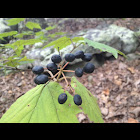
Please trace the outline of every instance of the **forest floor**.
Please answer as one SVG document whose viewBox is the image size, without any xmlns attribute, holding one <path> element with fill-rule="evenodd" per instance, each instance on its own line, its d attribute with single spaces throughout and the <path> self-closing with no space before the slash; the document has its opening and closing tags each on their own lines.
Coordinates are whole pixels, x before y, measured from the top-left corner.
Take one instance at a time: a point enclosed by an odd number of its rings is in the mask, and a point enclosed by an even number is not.
<svg viewBox="0 0 140 140">
<path fill-rule="evenodd" d="M 107 61 L 106 62 L 103 66 L 96 69 L 95 70 L 92 74 L 84 74 L 81 78 L 77 78 L 98 100 L 98 104 L 101 110 L 101 112 L 103 116 L 104 121 L 107 123 L 119 123 L 136 122 L 140 122 L 140 60 L 130 61 L 125 61 L 123 57 L 119 57 L 117 60 Z M 0 108 L 1 114 L 1 116 L 20 95 L 25 93 L 31 89 L 36 86 L 33 80 L 35 76 L 32 72 L 33 71 L 21 71 L 23 72 L 14 73 L 9 75 L 5 77 L 0 77 L 0 87 L 2 95 L 1 100 Z M 66 86 L 65 81 L 61 81 L 61 85 Z"/>
<path fill-rule="evenodd" d="M 104 65 L 103 66 L 96 69 L 95 70 L 92 74 L 88 75 L 89 74 L 84 74 L 81 78 L 77 78 L 98 100 L 98 104 L 101 110 L 102 115 L 105 123 L 139 123 L 140 121 L 140 60 L 127 61 L 123 57 L 119 56 L 119 58 L 115 60 L 110 61 L 106 61 Z M 33 80 L 35 76 L 31 71 L 22 71 L 20 72 L 14 73 L 6 76 L 0 77 L 0 117 L 3 115 L 10 106 L 17 98 L 20 95 L 25 93 L 31 89 L 36 86 Z M 134 29 L 138 28 L 138 24 L 140 23 L 140 19 L 138 19 L 137 23 L 134 24 L 135 21 L 131 19 L 126 19 L 128 20 L 119 20 L 121 21 L 117 20 L 113 22 L 119 26 L 122 26 L 132 28 L 131 30 L 136 30 Z M 65 86 L 65 84 L 63 80 L 61 84 L 61 85 Z M 85 122 L 82 119 L 81 122 Z"/>
</svg>

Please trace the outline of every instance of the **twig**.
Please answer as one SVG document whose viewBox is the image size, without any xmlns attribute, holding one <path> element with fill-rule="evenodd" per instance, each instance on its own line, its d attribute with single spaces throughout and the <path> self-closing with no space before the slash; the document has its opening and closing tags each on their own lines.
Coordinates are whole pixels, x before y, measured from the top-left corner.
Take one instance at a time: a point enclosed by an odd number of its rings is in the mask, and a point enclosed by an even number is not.
<svg viewBox="0 0 140 140">
<path fill-rule="evenodd" d="M 63 76 L 62 78 L 61 78 L 58 80 L 59 82 L 65 79 L 64 78 Z M 71 77 L 67 77 L 66 75 L 66 79 L 71 79 Z"/>
<path fill-rule="evenodd" d="M 74 72 L 76 71 L 70 70 L 63 70 L 63 72 Z"/>
<path fill-rule="evenodd" d="M 61 76 L 62 71 L 61 69 L 58 73 L 57 81 L 58 81 L 60 76 Z"/>
<path fill-rule="evenodd" d="M 52 72 L 48 70 L 44 70 L 49 73 L 52 79 L 53 75 Z"/>
<path fill-rule="evenodd" d="M 56 77 L 59 73 L 59 72 L 55 74 L 52 78 L 52 79 Z"/>
<path fill-rule="evenodd" d="M 70 39 L 74 48 L 76 48 L 76 47 L 71 38 Z"/>
<path fill-rule="evenodd" d="M 64 72 L 74 72 L 76 71 L 70 70 L 61 70 Z M 59 68 L 58 70 L 60 70 Z"/>
<path fill-rule="evenodd" d="M 62 74 L 66 82 L 67 86 L 69 85 L 69 84 L 63 72 L 62 73 Z"/>
<path fill-rule="evenodd" d="M 73 93 L 75 93 L 75 90 L 70 86 L 72 85 L 68 85 Z"/>
<path fill-rule="evenodd" d="M 68 62 L 63 66 L 62 70 L 70 63 Z"/>
</svg>

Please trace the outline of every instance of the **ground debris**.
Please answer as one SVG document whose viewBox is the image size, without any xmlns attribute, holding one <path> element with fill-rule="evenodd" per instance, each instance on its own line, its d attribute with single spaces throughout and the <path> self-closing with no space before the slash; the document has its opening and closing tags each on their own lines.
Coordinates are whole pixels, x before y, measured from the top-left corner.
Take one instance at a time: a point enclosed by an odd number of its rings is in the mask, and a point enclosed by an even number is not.
<svg viewBox="0 0 140 140">
<path fill-rule="evenodd" d="M 90 86 L 89 88 L 88 83 L 88 77 L 87 75 L 83 75 L 83 77 L 78 79 L 81 83 L 85 85 L 88 90 L 98 99 L 98 104 L 101 110 L 101 112 L 103 116 L 104 121 L 107 123 L 128 123 L 128 119 L 130 118 L 134 118 L 140 121 L 139 111 L 140 103 L 140 71 L 136 65 L 135 61 L 139 61 L 138 60 L 134 60 L 132 66 L 132 61 L 128 62 L 129 61 L 124 61 L 121 56 L 116 60 L 112 61 L 108 61 L 101 67 L 95 70 L 92 74 L 92 87 Z M 140 64 L 140 59 L 139 62 Z"/>
</svg>

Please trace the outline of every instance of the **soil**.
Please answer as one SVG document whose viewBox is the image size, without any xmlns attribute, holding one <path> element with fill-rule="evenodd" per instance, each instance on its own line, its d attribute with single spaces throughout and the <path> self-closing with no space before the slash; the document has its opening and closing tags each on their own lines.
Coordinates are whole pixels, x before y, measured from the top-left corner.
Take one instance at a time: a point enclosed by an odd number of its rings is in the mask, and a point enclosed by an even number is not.
<svg viewBox="0 0 140 140">
<path fill-rule="evenodd" d="M 140 61 L 139 59 L 131 61 L 125 60 L 123 57 L 119 56 L 119 58 L 115 60 L 106 61 L 104 65 L 98 68 L 91 74 L 85 74 L 80 78 L 76 78 L 81 82 L 98 100 L 98 104 L 101 110 L 102 115 L 105 123 L 140 123 Z M 33 80 L 35 76 L 30 70 L 26 71 L 23 71 L 10 74 L 9 75 L 0 77 L 0 118 L 4 114 L 11 105 L 11 104 L 15 102 L 18 97 L 31 89 L 36 86 Z M 113 20 L 112 22 L 120 26 L 126 27 L 132 30 L 138 30 L 139 28 L 140 19 L 127 18 L 126 20 L 121 19 Z M 84 123 L 89 122 L 89 120 L 81 114 L 79 120 Z M 65 86 L 65 82 L 62 80 L 61 85 Z M 89 23 L 85 28 L 92 27 Z M 95 23 L 93 28 L 96 28 Z M 78 30 L 75 26 L 76 31 Z M 109 21 L 104 21 L 107 22 Z"/>
</svg>

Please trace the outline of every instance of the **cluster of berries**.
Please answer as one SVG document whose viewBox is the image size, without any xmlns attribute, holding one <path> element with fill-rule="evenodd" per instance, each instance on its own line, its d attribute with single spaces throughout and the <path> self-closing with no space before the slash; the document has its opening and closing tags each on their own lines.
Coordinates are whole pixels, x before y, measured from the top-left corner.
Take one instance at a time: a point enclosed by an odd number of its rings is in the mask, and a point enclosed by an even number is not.
<svg viewBox="0 0 140 140">
<path fill-rule="evenodd" d="M 74 53 L 75 54 L 70 53 L 65 55 L 65 60 L 62 62 L 62 58 L 61 57 L 60 55 L 56 54 L 51 57 L 52 63 L 49 63 L 46 67 L 48 72 L 51 72 L 51 79 L 54 79 L 57 75 L 57 81 L 59 81 L 59 78 L 61 74 L 62 73 L 65 80 L 66 80 L 68 86 L 68 83 L 65 76 L 63 72 L 74 72 L 77 77 L 82 77 L 83 73 L 92 73 L 94 71 L 95 67 L 92 63 L 88 63 L 82 68 L 76 68 L 75 71 L 68 70 L 64 70 L 64 69 L 68 63 L 72 62 L 76 59 L 81 59 L 86 62 L 90 61 L 92 58 L 92 54 L 90 53 L 85 53 L 81 50 Z M 32 70 L 33 73 L 37 75 L 34 80 L 34 81 L 37 85 L 41 84 L 45 84 L 49 79 L 48 75 L 44 74 L 44 68 L 41 66 L 34 66 Z M 65 103 L 67 99 L 67 97 L 66 93 L 62 93 L 58 98 L 58 102 L 61 104 Z M 76 105 L 80 105 L 82 104 L 82 100 L 80 96 L 81 95 L 75 95 L 74 98 L 74 102 Z M 62 66 L 65 61 L 67 61 L 67 62 L 62 68 Z M 61 65 L 60 63 L 61 61 L 62 63 Z M 59 72 L 56 71 L 60 70 L 59 71 Z"/>
</svg>

